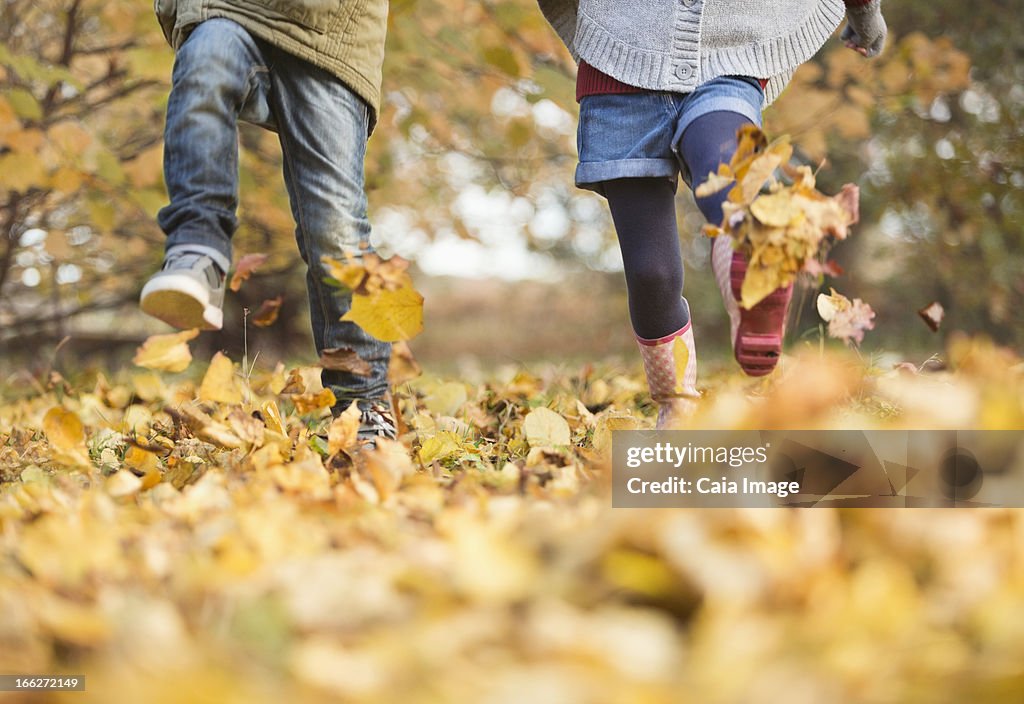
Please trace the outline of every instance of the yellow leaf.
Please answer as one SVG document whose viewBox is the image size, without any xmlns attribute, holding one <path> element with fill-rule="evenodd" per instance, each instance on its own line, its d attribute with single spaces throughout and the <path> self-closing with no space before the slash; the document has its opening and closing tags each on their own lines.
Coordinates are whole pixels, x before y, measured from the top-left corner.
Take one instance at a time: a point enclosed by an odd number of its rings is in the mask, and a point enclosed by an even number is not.
<svg viewBox="0 0 1024 704">
<path fill-rule="evenodd" d="M 188 368 L 192 358 L 187 342 L 200 334 L 196 328 L 178 333 L 150 336 L 137 351 L 132 363 L 145 368 L 173 372 L 181 372 Z"/>
<path fill-rule="evenodd" d="M 462 442 L 460 437 L 451 431 L 441 431 L 423 442 L 418 454 L 419 461 L 424 465 L 428 465 L 435 461 L 445 460 L 462 452 Z"/>
<path fill-rule="evenodd" d="M 789 192 L 781 191 L 777 193 L 762 195 L 756 198 L 751 204 L 750 208 L 751 212 L 762 224 L 774 227 L 784 227 L 801 215 L 801 211 L 795 206 Z"/>
<path fill-rule="evenodd" d="M 275 401 L 269 400 L 264 403 L 261 408 L 263 420 L 267 429 L 285 436 L 287 435 L 284 422 L 277 405 Z"/>
<path fill-rule="evenodd" d="M 51 446 L 61 450 L 85 449 L 85 437 L 83 424 L 75 413 L 60 406 L 56 406 L 50 409 L 43 418 L 43 429 Z"/>
<path fill-rule="evenodd" d="M 198 392 L 200 400 L 218 403 L 234 404 L 242 402 L 242 394 L 235 376 L 235 367 L 230 358 L 218 351 L 214 356 L 203 379 Z"/>
<path fill-rule="evenodd" d="M 741 289 L 741 300 L 740 304 L 743 308 L 750 309 L 778 288 L 784 284 L 778 270 L 754 265 L 753 260 L 747 270 Z"/>
<path fill-rule="evenodd" d="M 179 407 L 178 411 L 183 419 L 194 433 L 200 438 L 214 444 L 231 449 L 242 447 L 243 442 L 227 425 L 215 420 L 196 405 L 189 403 Z"/>
<path fill-rule="evenodd" d="M 271 471 L 275 482 L 282 490 L 307 495 L 315 499 L 324 499 L 330 495 L 330 477 L 319 456 L 301 444 L 297 449 L 295 458 L 289 463 L 274 467 Z"/>
<path fill-rule="evenodd" d="M 358 439 L 358 432 L 360 425 L 361 412 L 356 401 L 353 401 L 347 409 L 333 420 L 328 429 L 328 451 L 331 455 L 347 450 L 355 445 Z"/>
<path fill-rule="evenodd" d="M 559 414 L 545 407 L 537 407 L 526 416 L 523 426 L 527 441 L 531 447 L 564 446 L 570 444 L 571 438 L 570 428 L 566 420 Z"/>
<path fill-rule="evenodd" d="M 133 374 L 131 380 L 133 390 L 138 397 L 144 401 L 149 402 L 164 398 L 168 395 L 168 390 L 160 376 L 151 372 Z"/>
<path fill-rule="evenodd" d="M 429 411 L 435 414 L 443 416 L 454 416 L 468 399 L 465 385 L 457 382 L 447 382 L 436 387 L 424 398 L 424 403 Z"/>
<path fill-rule="evenodd" d="M 144 473 L 149 471 L 158 467 L 158 460 L 155 454 L 135 446 L 130 446 L 125 454 L 124 461 L 124 466 L 138 471 Z"/>
<path fill-rule="evenodd" d="M 732 173 L 729 171 L 727 166 L 723 164 L 720 168 L 719 173 L 710 173 L 707 179 L 703 182 L 695 189 L 694 194 L 697 198 L 702 198 L 716 193 L 733 184 L 734 180 Z M 728 171 L 724 175 L 722 171 Z"/>
<path fill-rule="evenodd" d="M 391 342 L 410 339 L 422 331 L 423 319 L 423 297 L 413 288 L 411 279 L 406 274 L 403 287 L 392 290 L 381 290 L 370 296 L 353 295 L 351 308 L 340 320 L 354 322 L 371 335 L 382 341 Z"/>
<path fill-rule="evenodd" d="M 339 260 L 328 257 L 324 257 L 322 260 L 330 276 L 336 280 L 349 290 L 354 291 L 360 286 L 367 274 L 365 266 L 354 259 Z"/>
<path fill-rule="evenodd" d="M 296 394 L 291 397 L 297 412 L 304 414 L 333 406 L 337 402 L 334 394 L 328 387 L 315 394 L 313 393 Z"/>
</svg>

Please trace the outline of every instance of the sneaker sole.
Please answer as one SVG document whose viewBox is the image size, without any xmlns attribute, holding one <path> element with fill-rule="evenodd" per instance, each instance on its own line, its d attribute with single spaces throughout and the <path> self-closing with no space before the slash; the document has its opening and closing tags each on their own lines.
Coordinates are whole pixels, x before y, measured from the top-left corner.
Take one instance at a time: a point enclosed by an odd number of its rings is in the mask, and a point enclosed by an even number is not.
<svg viewBox="0 0 1024 704">
<path fill-rule="evenodd" d="M 220 330 L 223 323 L 223 310 L 208 303 L 208 292 L 202 285 L 188 277 L 166 275 L 153 278 L 145 285 L 140 296 L 140 307 L 145 313 L 179 329 Z"/>
</svg>

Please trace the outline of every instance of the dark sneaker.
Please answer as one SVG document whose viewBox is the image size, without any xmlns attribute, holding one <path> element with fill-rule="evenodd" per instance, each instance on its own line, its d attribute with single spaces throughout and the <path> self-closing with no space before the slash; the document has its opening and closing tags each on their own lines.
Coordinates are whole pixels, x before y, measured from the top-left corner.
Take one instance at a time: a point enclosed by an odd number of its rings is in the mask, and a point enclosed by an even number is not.
<svg viewBox="0 0 1024 704">
<path fill-rule="evenodd" d="M 361 415 L 358 436 L 360 443 L 369 448 L 375 447 L 377 438 L 397 439 L 397 425 L 395 421 L 390 401 L 390 395 L 382 399 L 360 402 Z"/>
<path fill-rule="evenodd" d="M 197 328 L 207 330 L 221 329 L 223 322 L 223 305 L 225 294 L 225 273 L 213 258 L 207 254 L 181 247 L 169 250 L 160 271 L 151 277 L 142 290 L 140 298 L 140 308 L 146 313 L 180 329 Z"/>
</svg>

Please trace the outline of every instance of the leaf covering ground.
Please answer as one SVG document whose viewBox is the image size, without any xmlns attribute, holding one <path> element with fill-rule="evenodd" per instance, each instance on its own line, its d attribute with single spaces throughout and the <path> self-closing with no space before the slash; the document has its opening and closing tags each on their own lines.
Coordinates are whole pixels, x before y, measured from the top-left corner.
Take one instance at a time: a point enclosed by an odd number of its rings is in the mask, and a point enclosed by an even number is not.
<svg viewBox="0 0 1024 704">
<path fill-rule="evenodd" d="M 351 416 L 331 420 L 312 369 L 257 371 L 247 376 L 220 354 L 201 377 L 135 369 L 74 383 L 54 374 L 33 391 L 7 395 L 0 411 L 0 672 L 86 673 L 87 692 L 55 696 L 53 701 L 126 702 L 687 702 L 890 702 L 1019 701 L 1024 682 L 1024 519 L 1016 510 L 611 510 L 607 450 L 612 430 L 653 424 L 639 371 L 608 368 L 509 370 L 477 385 L 423 375 L 396 388 L 404 435 L 372 452 L 353 450 Z M 750 382 L 731 369 L 707 380 L 695 427 L 1024 428 L 1024 368 L 1018 356 L 981 340 L 957 337 L 945 355 L 946 371 L 882 370 L 846 351 L 796 354 L 766 381 Z"/>
</svg>

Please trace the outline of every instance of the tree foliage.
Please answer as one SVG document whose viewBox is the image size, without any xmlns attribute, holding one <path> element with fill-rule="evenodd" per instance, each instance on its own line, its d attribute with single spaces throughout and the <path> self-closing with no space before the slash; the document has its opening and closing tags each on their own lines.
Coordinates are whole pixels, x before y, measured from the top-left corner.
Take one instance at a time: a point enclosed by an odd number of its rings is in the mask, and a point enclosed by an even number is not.
<svg viewBox="0 0 1024 704">
<path fill-rule="evenodd" d="M 830 162 L 817 176 L 823 191 L 836 192 L 840 183 L 857 180 L 862 188 L 862 234 L 836 252 L 855 280 L 855 293 L 876 306 L 881 340 L 906 336 L 905 315 L 937 299 L 949 313 L 949 329 L 983 330 L 1006 342 L 1022 342 L 1021 152 L 1020 41 L 1002 3 L 988 3 L 983 10 L 942 2 L 943 13 L 921 0 L 885 9 L 893 32 L 889 48 L 880 59 L 868 62 L 834 42 L 802 70 L 766 117 L 769 136 L 789 134 L 799 156 L 815 168 L 827 151 Z M 4 344 L 62 338 L 72 317 L 130 309 L 142 281 L 159 262 L 163 238 L 152 218 L 166 198 L 161 177 L 161 128 L 172 58 L 147 5 L 117 0 L 5 0 L 0 11 L 0 321 Z M 574 112 L 572 61 L 531 1 L 396 0 L 391 5 L 383 107 L 367 163 L 372 212 L 391 250 L 437 238 L 519 237 L 559 258 L 596 264 L 614 239 L 598 199 L 572 188 Z M 277 322 L 263 333 L 289 339 L 305 337 L 303 268 L 296 254 L 276 135 L 256 128 L 242 128 L 241 229 L 235 239 L 236 254 L 263 253 L 269 258 L 257 275 L 262 285 L 229 297 L 228 328 L 212 344 L 230 348 L 240 338 L 245 313 L 277 300 Z M 500 229 L 466 204 L 473 201 L 499 205 Z M 116 318 L 108 315 L 90 324 L 110 331 Z M 911 342 L 929 345 L 924 326 Z M 696 235 L 687 218 L 684 235 Z"/>
</svg>

